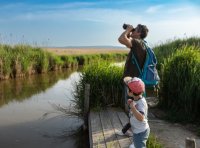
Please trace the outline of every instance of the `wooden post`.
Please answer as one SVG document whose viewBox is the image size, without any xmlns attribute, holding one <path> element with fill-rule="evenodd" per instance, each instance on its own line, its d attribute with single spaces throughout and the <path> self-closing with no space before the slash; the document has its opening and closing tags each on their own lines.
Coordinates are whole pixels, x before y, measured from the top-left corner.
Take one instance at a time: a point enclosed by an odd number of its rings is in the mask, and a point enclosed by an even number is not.
<svg viewBox="0 0 200 148">
<path fill-rule="evenodd" d="M 196 146 L 195 139 L 187 137 L 185 140 L 185 148 L 196 148 Z"/>
<path fill-rule="evenodd" d="M 88 119 L 87 121 L 88 117 L 89 107 L 89 102 L 90 88 L 90 84 L 85 84 L 84 100 L 84 122 L 83 129 L 86 130 L 87 128 L 87 123 Z"/>
</svg>

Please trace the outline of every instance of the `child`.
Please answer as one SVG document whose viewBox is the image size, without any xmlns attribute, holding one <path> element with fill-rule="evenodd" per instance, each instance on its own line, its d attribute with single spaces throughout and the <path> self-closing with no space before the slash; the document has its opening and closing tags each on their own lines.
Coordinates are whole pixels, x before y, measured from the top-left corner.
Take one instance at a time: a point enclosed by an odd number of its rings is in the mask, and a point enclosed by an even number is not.
<svg viewBox="0 0 200 148">
<path fill-rule="evenodd" d="M 132 78 L 130 77 L 126 77 L 125 76 L 124 81 L 128 88 L 127 92 L 129 96 L 133 98 L 133 101 L 132 99 L 128 99 L 127 104 L 129 105 L 130 109 L 130 121 L 131 127 L 133 134 L 133 142 L 130 146 L 130 148 L 146 148 L 146 143 L 149 136 L 150 130 L 147 118 L 148 107 L 145 99 L 142 95 L 145 91 L 145 86 L 142 80 L 136 77 Z"/>
</svg>

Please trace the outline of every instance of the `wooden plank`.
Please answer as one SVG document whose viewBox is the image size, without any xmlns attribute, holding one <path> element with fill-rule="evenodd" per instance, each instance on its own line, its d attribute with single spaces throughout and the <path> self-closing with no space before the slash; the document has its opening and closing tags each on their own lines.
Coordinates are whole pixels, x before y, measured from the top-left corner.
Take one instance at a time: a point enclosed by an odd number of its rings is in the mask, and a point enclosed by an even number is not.
<svg viewBox="0 0 200 148">
<path fill-rule="evenodd" d="M 129 118 L 126 113 L 122 111 L 118 111 L 117 114 L 122 124 L 122 126 L 126 126 L 124 125 L 129 122 Z"/>
<path fill-rule="evenodd" d="M 87 126 L 88 121 L 87 123 L 88 119 L 89 105 L 89 100 L 90 88 L 90 84 L 85 84 L 84 100 L 84 123 L 83 128 L 85 131 L 88 127 L 87 128 L 88 124 Z"/>
<path fill-rule="evenodd" d="M 105 110 L 101 110 L 103 111 L 100 111 L 100 116 L 103 129 L 104 137 L 106 144 L 106 146 L 110 148 L 111 147 L 116 148 L 120 148 L 120 146 L 118 140 L 116 136 L 112 125 L 109 117 L 109 113 Z"/>
<path fill-rule="evenodd" d="M 117 113 L 119 110 L 120 109 L 113 108 L 109 108 L 108 110 L 110 119 L 112 124 L 114 128 L 115 134 L 118 130 L 119 132 L 123 127 L 119 118 L 117 114 Z M 130 141 L 129 137 L 125 136 L 121 136 L 116 134 L 118 140 L 121 148 L 128 148 L 131 143 L 131 139 Z"/>
<path fill-rule="evenodd" d="M 89 102 L 90 88 L 90 84 L 85 84 L 85 88 L 84 97 L 84 115 L 87 116 L 88 115 L 89 107 Z"/>
<path fill-rule="evenodd" d="M 118 115 L 120 122 L 121 120 L 122 126 L 125 126 L 130 120 L 126 113 L 123 111 L 118 111 L 117 114 Z M 132 137 L 129 137 L 129 138 L 131 141 L 132 143 Z"/>
<path fill-rule="evenodd" d="M 104 138 L 103 131 L 101 123 L 100 117 L 98 112 L 90 112 L 89 117 L 89 130 L 90 144 L 90 148 L 104 148 L 106 147 Z"/>
<path fill-rule="evenodd" d="M 94 147 L 93 146 L 93 142 L 92 133 L 92 128 L 91 119 L 92 121 L 91 117 L 91 113 L 89 113 L 88 118 L 88 123 L 89 137 L 89 142 L 90 146 L 89 144 L 90 148 Z"/>
</svg>

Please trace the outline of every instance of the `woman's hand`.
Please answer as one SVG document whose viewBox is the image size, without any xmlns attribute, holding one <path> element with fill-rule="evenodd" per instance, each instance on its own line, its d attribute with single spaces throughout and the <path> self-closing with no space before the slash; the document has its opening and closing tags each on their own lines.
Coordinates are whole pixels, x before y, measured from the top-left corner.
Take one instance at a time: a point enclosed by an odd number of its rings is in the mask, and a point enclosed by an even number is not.
<svg viewBox="0 0 200 148">
<path fill-rule="evenodd" d="M 129 32 L 133 32 L 131 31 L 135 28 L 131 25 L 127 24 L 127 25 L 126 31 Z"/>
</svg>

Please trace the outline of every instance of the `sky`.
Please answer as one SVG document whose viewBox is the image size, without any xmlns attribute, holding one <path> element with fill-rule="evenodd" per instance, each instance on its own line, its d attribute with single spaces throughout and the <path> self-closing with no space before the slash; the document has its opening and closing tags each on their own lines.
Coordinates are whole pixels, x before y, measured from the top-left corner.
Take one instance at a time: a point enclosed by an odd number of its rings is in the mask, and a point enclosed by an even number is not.
<svg viewBox="0 0 200 148">
<path fill-rule="evenodd" d="M 149 30 L 148 36 L 146 39 L 150 45 L 156 45 L 179 38 L 199 37 L 200 33 L 200 0 L 169 0 L 165 1 L 161 0 L 78 0 L 4 0 L 0 0 L 0 43 L 13 45 L 18 44 L 29 44 L 35 46 L 62 47 L 71 46 L 123 46 L 118 42 L 118 38 L 123 31 L 122 24 L 127 23 L 136 26 L 139 24 L 143 24 L 147 26 Z"/>
</svg>

